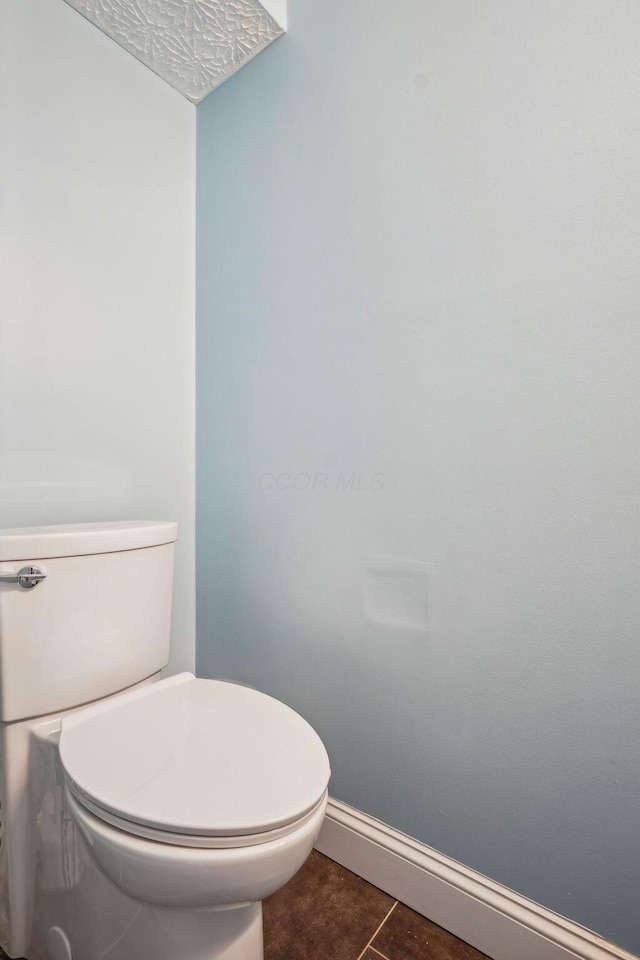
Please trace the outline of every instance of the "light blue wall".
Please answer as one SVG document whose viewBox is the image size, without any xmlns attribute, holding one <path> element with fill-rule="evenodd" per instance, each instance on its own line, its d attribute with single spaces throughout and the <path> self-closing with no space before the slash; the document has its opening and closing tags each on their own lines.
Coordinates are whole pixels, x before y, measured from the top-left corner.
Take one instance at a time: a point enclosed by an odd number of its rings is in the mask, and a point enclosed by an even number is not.
<svg viewBox="0 0 640 960">
<path fill-rule="evenodd" d="M 199 672 L 247 681 L 298 708 L 321 732 L 333 761 L 332 794 L 640 953 L 640 842 L 640 593 L 638 547 L 640 540 L 640 230 L 640 9 L 634 0 L 459 0 L 291 0 L 289 33 L 199 107 Z"/>
</svg>

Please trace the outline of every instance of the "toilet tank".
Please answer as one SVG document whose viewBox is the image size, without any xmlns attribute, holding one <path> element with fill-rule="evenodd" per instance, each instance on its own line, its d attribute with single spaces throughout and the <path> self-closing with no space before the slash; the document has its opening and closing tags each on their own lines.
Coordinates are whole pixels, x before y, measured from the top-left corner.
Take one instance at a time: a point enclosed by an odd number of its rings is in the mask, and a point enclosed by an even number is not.
<svg viewBox="0 0 640 960">
<path fill-rule="evenodd" d="M 168 661 L 171 617 L 174 543 L 178 532 L 175 522 L 135 522 L 95 523 L 0 530 L 0 721 L 10 721 L 56 713 L 113 694 L 158 672 Z M 25 588 L 10 580 L 31 566 L 45 575 L 35 586 Z"/>
</svg>

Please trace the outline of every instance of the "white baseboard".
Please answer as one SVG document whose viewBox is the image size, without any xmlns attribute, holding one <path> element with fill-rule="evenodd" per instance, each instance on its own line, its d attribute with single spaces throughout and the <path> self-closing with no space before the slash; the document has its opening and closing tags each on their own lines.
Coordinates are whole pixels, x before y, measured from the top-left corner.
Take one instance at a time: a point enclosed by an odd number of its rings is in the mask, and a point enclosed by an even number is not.
<svg viewBox="0 0 640 960">
<path fill-rule="evenodd" d="M 318 850 L 495 960 L 640 960 L 572 921 L 564 918 L 340 801 L 330 799 L 324 824 L 316 846 Z"/>
</svg>

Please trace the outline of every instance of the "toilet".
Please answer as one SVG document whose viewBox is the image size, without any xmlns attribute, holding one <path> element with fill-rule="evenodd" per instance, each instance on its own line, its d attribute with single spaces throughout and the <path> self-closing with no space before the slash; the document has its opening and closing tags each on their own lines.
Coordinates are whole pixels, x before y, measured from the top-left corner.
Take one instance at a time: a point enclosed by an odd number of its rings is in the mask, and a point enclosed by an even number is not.
<svg viewBox="0 0 640 960">
<path fill-rule="evenodd" d="M 283 886 L 304 863 L 318 835 L 325 814 L 330 767 L 325 747 L 310 725 L 291 708 L 251 688 L 230 682 L 197 678 L 187 672 L 161 680 L 160 671 L 168 662 L 175 523 L 125 522 L 0 530 L 0 944 L 10 958 L 53 960 L 263 960 L 262 901 Z"/>
</svg>

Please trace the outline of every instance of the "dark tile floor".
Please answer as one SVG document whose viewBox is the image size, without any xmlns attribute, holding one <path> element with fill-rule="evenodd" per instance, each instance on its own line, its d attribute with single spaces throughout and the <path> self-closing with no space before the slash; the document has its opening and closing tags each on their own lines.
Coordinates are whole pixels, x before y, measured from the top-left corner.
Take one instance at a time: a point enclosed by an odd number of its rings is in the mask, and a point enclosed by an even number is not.
<svg viewBox="0 0 640 960">
<path fill-rule="evenodd" d="M 265 960 L 486 960 L 486 956 L 318 852 L 313 851 L 303 868 L 284 888 L 264 903 Z"/>
</svg>

